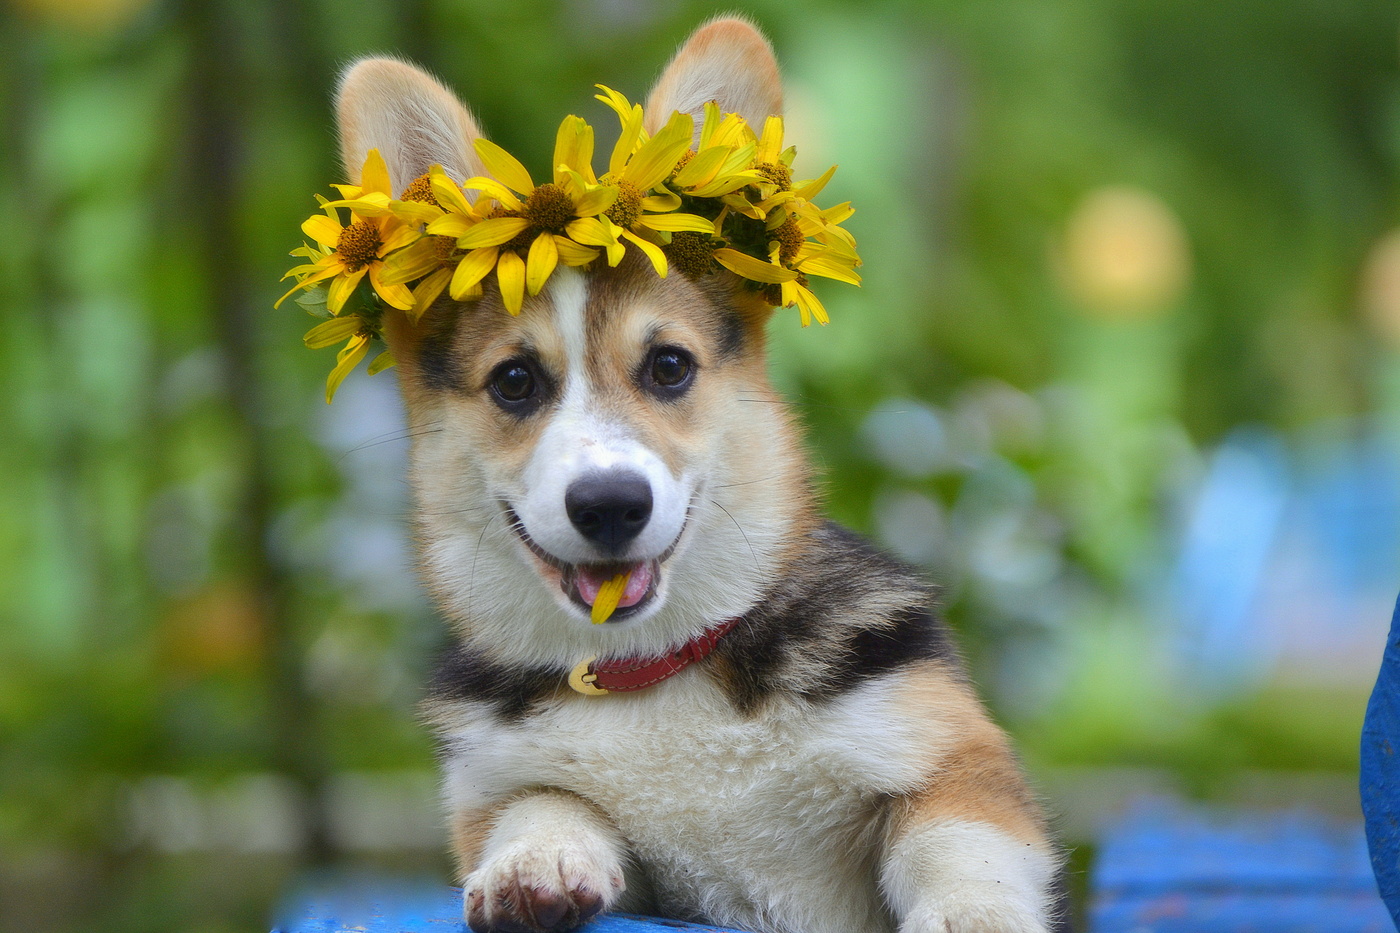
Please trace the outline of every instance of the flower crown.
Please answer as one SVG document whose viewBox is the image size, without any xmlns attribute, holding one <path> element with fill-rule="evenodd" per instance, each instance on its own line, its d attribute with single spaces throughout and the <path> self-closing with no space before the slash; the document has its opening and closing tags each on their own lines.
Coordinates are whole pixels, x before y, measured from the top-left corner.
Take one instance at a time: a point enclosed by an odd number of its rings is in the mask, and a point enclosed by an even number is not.
<svg viewBox="0 0 1400 933">
<path fill-rule="evenodd" d="M 494 269 L 504 305 L 511 314 L 519 314 L 526 293 L 537 295 L 559 264 L 582 267 L 602 258 L 615 267 L 630 246 L 642 251 L 662 278 L 673 267 L 695 278 L 726 269 L 749 281 L 770 305 L 797 306 L 803 326 L 829 321 L 825 309 L 809 288 L 809 275 L 860 284 L 855 239 L 840 225 L 854 213 L 848 202 L 823 210 L 811 202 L 835 173 L 835 165 L 813 181 L 792 181 L 793 147 L 783 148 L 783 118 L 770 115 L 758 135 L 738 113 L 722 114 L 716 102 L 706 104 L 698 146 L 692 147 L 694 120 L 679 111 L 653 136 L 645 133 L 643 108 L 601 84 L 597 97 L 617 113 L 622 127 L 605 175 L 596 176 L 592 167 L 594 131 L 582 118 L 570 115 L 559 125 L 550 181 L 538 185 L 520 161 L 487 139 L 475 139 L 474 148 L 491 177 L 473 177 L 459 185 L 437 164 L 394 197 L 386 163 L 377 149 L 369 150 L 358 185 L 334 185 L 342 197 L 332 201 L 317 195 L 322 211 L 301 224 L 311 241 L 290 253 L 307 261 L 285 274 L 297 282 L 277 303 L 302 290 L 297 303 L 324 320 L 303 337 L 307 347 L 322 348 L 344 343 L 327 383 L 327 402 L 379 337 L 385 306 L 403 310 L 415 321 L 445 290 L 458 301 L 481 296 L 483 279 Z M 371 375 L 395 364 L 387 349 L 368 366 Z M 342 225 L 340 209 L 350 210 L 350 225 Z"/>
</svg>

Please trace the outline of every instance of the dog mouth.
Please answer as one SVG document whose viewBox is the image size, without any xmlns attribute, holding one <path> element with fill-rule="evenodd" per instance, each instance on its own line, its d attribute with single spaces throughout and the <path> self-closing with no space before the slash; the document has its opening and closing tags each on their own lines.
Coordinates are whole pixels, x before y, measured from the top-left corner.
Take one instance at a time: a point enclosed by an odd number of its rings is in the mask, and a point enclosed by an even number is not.
<svg viewBox="0 0 1400 933">
<path fill-rule="evenodd" d="M 682 534 L 657 558 L 638 561 L 616 561 L 574 564 L 563 561 L 548 552 L 533 540 L 516 513 L 508 504 L 502 504 L 508 523 L 529 552 L 541 565 L 542 574 L 557 585 L 565 596 L 582 612 L 597 622 L 618 622 L 637 615 L 650 605 L 656 597 L 663 564 L 672 554 Z"/>
</svg>

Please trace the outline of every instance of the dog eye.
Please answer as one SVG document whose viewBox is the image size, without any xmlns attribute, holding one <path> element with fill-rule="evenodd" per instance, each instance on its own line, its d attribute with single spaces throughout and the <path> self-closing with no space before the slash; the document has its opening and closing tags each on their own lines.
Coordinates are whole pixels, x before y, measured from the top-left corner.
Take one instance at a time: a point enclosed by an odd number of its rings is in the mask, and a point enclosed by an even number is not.
<svg viewBox="0 0 1400 933">
<path fill-rule="evenodd" d="M 518 361 L 508 361 L 497 368 L 493 375 L 490 387 L 491 391 L 502 403 L 520 403 L 533 397 L 537 390 L 537 380 L 529 367 Z"/>
<path fill-rule="evenodd" d="M 684 390 L 692 380 L 694 369 L 693 358 L 686 352 L 678 348 L 670 347 L 662 347 L 653 352 L 647 371 L 648 381 L 651 388 L 661 390 L 669 394 Z"/>
</svg>

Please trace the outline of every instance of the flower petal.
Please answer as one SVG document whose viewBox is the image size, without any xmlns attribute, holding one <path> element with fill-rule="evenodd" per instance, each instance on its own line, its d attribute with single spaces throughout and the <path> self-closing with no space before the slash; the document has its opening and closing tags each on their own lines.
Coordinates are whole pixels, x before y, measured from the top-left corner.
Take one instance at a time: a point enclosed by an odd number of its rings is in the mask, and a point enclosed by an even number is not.
<svg viewBox="0 0 1400 933">
<path fill-rule="evenodd" d="M 581 244 L 595 246 L 610 246 L 616 244 L 616 239 L 607 226 L 596 217 L 587 217 L 573 221 L 567 225 L 566 232 L 569 238 Z"/>
<path fill-rule="evenodd" d="M 500 256 L 496 268 L 497 280 L 506 309 L 513 315 L 519 315 L 523 303 L 525 284 L 525 262 L 514 251 L 503 251 Z"/>
<path fill-rule="evenodd" d="M 689 147 L 693 132 L 693 118 L 687 113 L 675 112 L 663 129 L 636 150 L 627 164 L 621 176 L 645 192 L 649 190 L 668 176 L 681 156 Z"/>
<path fill-rule="evenodd" d="M 642 131 L 643 113 L 640 105 L 634 105 L 627 117 L 623 119 L 621 132 L 611 156 L 609 164 L 609 172 L 617 177 L 624 173 L 629 158 L 637 147 Z"/>
<path fill-rule="evenodd" d="M 537 236 L 532 243 L 528 253 L 526 269 L 526 284 L 529 294 L 533 296 L 539 293 L 559 261 L 559 252 L 553 236 L 546 234 Z"/>
<path fill-rule="evenodd" d="M 646 214 L 639 220 L 643 225 L 655 230 L 668 232 L 689 231 L 704 233 L 713 233 L 713 221 L 693 214 L 681 213 Z"/>
<path fill-rule="evenodd" d="M 528 194 L 534 190 L 535 186 L 526 168 L 519 161 L 500 146 L 484 138 L 477 138 L 472 144 L 490 175 L 510 189 L 521 194 Z"/>
<path fill-rule="evenodd" d="M 385 260 L 380 275 L 380 282 L 389 285 L 408 283 L 427 275 L 439 266 L 440 261 L 435 238 L 425 237 L 407 248 L 394 253 Z"/>
<path fill-rule="evenodd" d="M 522 203 L 508 187 L 494 179 L 483 176 L 476 176 L 463 183 L 461 187 L 466 190 L 476 190 L 481 192 L 485 195 L 498 201 L 506 208 L 512 210 L 517 210 L 522 207 Z"/>
<path fill-rule="evenodd" d="M 656 212 L 663 212 L 675 210 L 682 204 L 680 195 L 671 191 L 663 185 L 657 185 L 653 190 L 660 192 L 644 198 L 642 202 L 643 211 Z"/>
<path fill-rule="evenodd" d="M 400 310 L 408 310 L 413 307 L 414 299 L 411 291 L 404 284 L 384 284 L 379 275 L 382 268 L 382 262 L 369 265 L 368 272 L 369 279 L 374 290 L 386 303 Z"/>
<path fill-rule="evenodd" d="M 309 217 L 301 226 L 302 231 L 309 237 L 326 247 L 333 248 L 338 244 L 339 238 L 344 228 L 332 218 L 322 213 Z"/>
<path fill-rule="evenodd" d="M 756 160 L 760 162 L 777 162 L 782 147 L 782 141 L 784 132 L 783 117 L 775 115 L 771 115 L 766 118 L 755 156 Z"/>
<path fill-rule="evenodd" d="M 659 277 L 664 278 L 668 275 L 668 263 L 664 253 L 657 245 L 649 242 L 628 231 L 624 231 L 621 236 L 640 248 L 652 263 Z"/>
<path fill-rule="evenodd" d="M 441 268 L 421 280 L 413 289 L 413 307 L 409 313 L 411 319 L 414 323 L 436 302 L 451 280 L 453 274 L 452 270 L 445 268 Z"/>
<path fill-rule="evenodd" d="M 589 177 L 590 182 L 594 181 L 591 164 L 594 144 L 594 136 L 592 127 L 578 116 L 569 115 L 561 122 L 556 138 L 553 163 L 555 167 L 554 182 L 562 185 L 560 165 Z"/>
<path fill-rule="evenodd" d="M 409 226 L 390 218 L 381 229 L 382 244 L 376 254 L 381 258 L 389 255 L 417 241 L 422 237 L 422 233 L 414 226 Z"/>
<path fill-rule="evenodd" d="M 629 100 L 619 92 L 601 84 L 594 85 L 605 93 L 594 97 L 599 100 L 615 111 L 624 127 L 631 114 L 633 106 Z"/>
<path fill-rule="evenodd" d="M 722 119 L 720 110 L 716 101 L 710 100 L 704 104 L 704 115 L 699 143 L 699 150 L 703 151 L 709 147 Z"/>
<path fill-rule="evenodd" d="M 688 162 L 675 176 L 674 183 L 679 187 L 686 188 L 706 184 L 712 180 L 727 156 L 728 151 L 722 147 L 711 147 L 701 151 Z"/>
<path fill-rule="evenodd" d="M 496 264 L 499 254 L 499 249 L 494 246 L 471 251 L 464 256 L 454 272 L 450 286 L 450 293 L 455 300 L 465 300 L 469 295 L 470 290 L 475 287 Z"/>
<path fill-rule="evenodd" d="M 557 235 L 553 235 L 560 261 L 571 267 L 586 265 L 596 259 L 599 254 L 597 249 L 582 245 L 567 237 Z"/>
<path fill-rule="evenodd" d="M 441 165 L 435 164 L 429 168 L 430 184 L 434 195 L 441 206 L 448 211 L 461 214 L 472 214 L 472 206 L 467 200 L 461 187 L 442 169 Z"/>
<path fill-rule="evenodd" d="M 303 336 L 304 345 L 312 349 L 319 349 L 341 343 L 357 333 L 364 325 L 364 321 L 356 315 L 345 315 L 347 316 L 333 318 L 314 327 Z"/>
<path fill-rule="evenodd" d="M 730 173 L 721 171 L 711 183 L 696 188 L 686 193 L 696 197 L 718 197 L 737 190 L 745 185 L 763 182 L 765 177 L 755 172 L 739 171 Z"/>
<path fill-rule="evenodd" d="M 529 222 L 523 218 L 506 217 L 488 219 L 475 224 L 464 234 L 458 238 L 458 247 L 465 249 L 473 249 L 501 245 L 523 232 L 529 227 Z"/>
<path fill-rule="evenodd" d="M 856 212 L 849 201 L 847 201 L 821 211 L 821 215 L 824 220 L 830 224 L 839 225 L 852 216 Z"/>
<path fill-rule="evenodd" d="M 422 201 L 402 201 L 396 200 L 389 203 L 389 209 L 395 217 L 408 224 L 415 226 L 429 223 L 444 215 L 443 209 L 433 204 Z"/>
<path fill-rule="evenodd" d="M 854 272 L 850 266 L 836 260 L 825 254 L 818 254 L 800 263 L 799 269 L 803 274 L 820 276 L 837 280 L 859 286 L 862 280 L 860 275 Z"/>
<path fill-rule="evenodd" d="M 364 194 L 375 193 L 381 194 L 388 198 L 394 197 L 389 172 L 385 161 L 377 148 L 369 149 L 362 167 L 360 183 Z"/>
<path fill-rule="evenodd" d="M 580 217 L 587 217 L 594 216 L 610 208 L 616 200 L 620 192 L 618 188 L 610 185 L 606 185 L 593 188 L 575 200 L 575 212 Z"/>
<path fill-rule="evenodd" d="M 389 206 L 392 200 L 385 195 L 375 194 L 371 194 L 351 199 L 329 201 L 324 204 L 323 208 L 348 208 L 361 218 L 379 217 L 390 213 Z"/>
<path fill-rule="evenodd" d="M 817 196 L 824 188 L 834 175 L 837 168 L 834 164 L 825 173 L 815 180 L 800 182 L 795 187 L 794 193 L 797 197 L 808 200 Z"/>
<path fill-rule="evenodd" d="M 333 314 L 339 314 L 345 303 L 353 292 L 367 271 L 365 266 L 354 272 L 347 272 L 332 279 L 328 285 L 327 298 L 327 307 Z"/>
<path fill-rule="evenodd" d="M 373 376 L 386 369 L 396 365 L 397 361 L 393 356 L 390 350 L 386 349 L 375 358 L 367 369 L 367 374 Z"/>
<path fill-rule="evenodd" d="M 326 401 L 330 404 L 336 391 L 341 383 L 367 353 L 369 344 L 370 338 L 364 335 L 356 335 L 338 355 L 338 361 L 327 380 Z"/>
<path fill-rule="evenodd" d="M 752 164 L 757 147 L 753 142 L 746 145 L 734 148 L 721 166 L 719 175 L 728 175 L 746 169 Z M 759 180 L 766 180 L 766 176 L 754 173 Z"/>
<path fill-rule="evenodd" d="M 313 284 L 344 272 L 343 265 L 336 261 L 317 272 L 301 279 L 286 293 L 274 303 L 274 309 L 278 308 L 285 300 L 297 291 L 310 288 Z"/>
<path fill-rule="evenodd" d="M 447 236 L 456 239 L 465 235 L 479 222 L 468 215 L 449 213 L 428 224 L 425 232 L 431 235 Z"/>
<path fill-rule="evenodd" d="M 714 259 L 727 269 L 745 278 L 764 283 L 775 284 L 795 280 L 798 276 L 797 272 L 760 260 L 731 248 L 721 248 L 714 251 Z"/>
<path fill-rule="evenodd" d="M 826 325 L 830 319 L 823 305 L 814 293 L 802 285 L 794 283 L 797 297 L 797 303 L 803 319 L 803 326 L 808 326 L 808 317 L 809 313 L 820 325 Z"/>
</svg>

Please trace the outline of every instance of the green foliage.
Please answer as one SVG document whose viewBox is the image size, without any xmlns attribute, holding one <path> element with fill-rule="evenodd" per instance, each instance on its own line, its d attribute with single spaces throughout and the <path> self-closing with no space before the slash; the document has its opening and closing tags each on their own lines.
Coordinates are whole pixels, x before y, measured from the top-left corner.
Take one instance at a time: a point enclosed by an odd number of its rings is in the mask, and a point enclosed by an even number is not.
<svg viewBox="0 0 1400 933">
<path fill-rule="evenodd" d="M 1369 248 L 1395 221 L 1400 101 L 1391 4 L 1185 0 L 974 0 L 756 3 L 749 10 L 772 35 L 791 81 L 789 137 L 800 144 L 798 177 L 841 163 L 826 198 L 854 201 L 866 286 L 822 290 L 834 323 L 802 330 L 785 310 L 772 327 L 774 377 L 805 420 L 833 515 L 876 533 L 912 502 L 939 528 L 922 560 L 949 584 L 947 607 L 996 703 L 1024 731 L 1036 761 L 1079 765 L 1146 764 L 1200 787 L 1233 768 L 1351 769 L 1358 697 L 1283 689 L 1178 711 L 1169 675 L 1154 679 L 1141 576 L 1161 558 L 1176 515 L 1164 497 L 1201 451 L 1241 422 L 1291 427 L 1397 405 L 1393 356 L 1356 320 L 1358 270 Z M 295 860 L 197 849 L 175 854 L 131 833 L 133 801 L 152 776 L 215 789 L 243 774 L 272 774 L 314 795 L 345 772 L 427 770 L 433 763 L 412 709 L 439 624 L 413 592 L 407 558 L 389 547 L 360 560 L 351 546 L 403 525 L 402 484 L 373 430 L 326 442 L 361 415 L 326 413 L 321 383 L 329 359 L 301 347 L 307 319 L 289 303 L 272 311 L 290 237 L 328 183 L 340 180 L 328 103 L 337 65 L 365 52 L 395 51 L 428 65 L 470 100 L 492 137 L 533 167 L 545 164 L 562 113 L 593 113 L 596 81 L 639 98 L 674 44 L 713 9 L 707 4 L 352 2 L 113 1 L 78 24 L 58 1 L 0 13 L 0 39 L 13 53 L 0 77 L 0 194 L 15 220 L 0 260 L 4 333 L 0 607 L 0 929 L 223 929 L 257 924 Z M 1145 307 L 1096 306 L 1067 233 L 1094 191 L 1145 191 L 1185 233 L 1185 284 L 1161 286 Z M 871 409 L 936 412 L 947 441 L 930 463 L 911 471 L 872 451 Z M 334 843 L 310 806 L 308 839 Z M 337 410 L 380 400 L 343 391 Z M 295 302 L 316 315 L 315 293 Z"/>
</svg>

